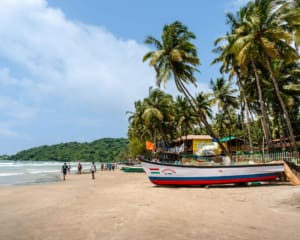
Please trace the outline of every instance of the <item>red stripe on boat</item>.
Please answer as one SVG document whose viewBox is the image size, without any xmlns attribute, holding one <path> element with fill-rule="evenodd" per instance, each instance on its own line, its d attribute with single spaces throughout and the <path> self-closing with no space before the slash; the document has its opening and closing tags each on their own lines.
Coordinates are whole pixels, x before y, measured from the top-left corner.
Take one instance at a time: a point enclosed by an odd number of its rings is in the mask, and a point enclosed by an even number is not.
<svg viewBox="0 0 300 240">
<path fill-rule="evenodd" d="M 148 168 L 152 171 L 158 171 L 160 169 L 158 168 Z"/>
<path fill-rule="evenodd" d="M 200 185 L 219 184 L 238 183 L 248 182 L 261 181 L 265 181 L 277 179 L 278 175 L 272 175 L 274 176 L 269 176 L 250 178 L 233 179 L 229 179 L 207 180 L 161 180 L 163 179 L 155 180 L 151 180 L 152 183 L 159 185 Z"/>
</svg>

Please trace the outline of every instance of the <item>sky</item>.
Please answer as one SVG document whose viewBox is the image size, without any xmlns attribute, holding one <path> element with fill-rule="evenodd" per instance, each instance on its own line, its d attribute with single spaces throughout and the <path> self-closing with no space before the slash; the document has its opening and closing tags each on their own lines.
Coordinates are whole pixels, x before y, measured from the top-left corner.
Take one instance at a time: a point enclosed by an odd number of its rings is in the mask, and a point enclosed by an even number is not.
<svg viewBox="0 0 300 240">
<path fill-rule="evenodd" d="M 160 40 L 163 26 L 178 20 L 187 26 L 198 38 L 193 42 L 197 47 L 200 60 L 197 88 L 191 88 L 195 92 L 210 92 L 209 81 L 220 76 L 219 67 L 209 65 L 216 56 L 212 51 L 216 38 L 225 35 L 229 28 L 225 21 L 225 13 L 235 12 L 242 6 L 246 4 L 247 0 L 185 0 L 154 0 L 150 1 L 132 0 L 84 0 L 0 0 L 0 155 L 11 154 L 33 147 L 74 141 L 81 142 L 90 142 L 101 138 L 110 137 L 114 138 L 127 137 L 129 111 L 134 111 L 134 102 L 147 97 L 151 86 L 155 86 L 155 73 L 148 63 L 142 63 L 143 56 L 152 49 L 143 43 L 148 34 Z M 165 86 L 161 86 L 164 91 L 176 96 L 178 93 L 171 81 Z"/>
</svg>

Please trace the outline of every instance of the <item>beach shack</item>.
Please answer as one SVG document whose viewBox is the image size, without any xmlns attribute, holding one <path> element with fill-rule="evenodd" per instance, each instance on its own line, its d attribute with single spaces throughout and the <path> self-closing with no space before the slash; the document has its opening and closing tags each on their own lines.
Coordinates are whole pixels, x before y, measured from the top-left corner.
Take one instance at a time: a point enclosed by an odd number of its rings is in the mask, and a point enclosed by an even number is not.
<svg viewBox="0 0 300 240">
<path fill-rule="evenodd" d="M 222 152 L 218 144 L 211 136 L 207 135 L 187 135 L 176 139 L 177 146 L 180 146 L 184 153 L 193 155 L 202 156 L 209 156 L 218 155 Z"/>
<path fill-rule="evenodd" d="M 187 136 L 182 136 L 172 141 L 172 143 L 168 147 L 158 144 L 156 153 L 159 157 L 160 161 L 171 162 L 175 162 L 179 161 L 188 163 L 194 163 L 194 161 L 205 161 L 209 162 L 212 161 L 217 162 L 222 161 L 222 150 L 216 140 L 209 135 L 185 135 Z M 245 150 L 244 141 L 240 139 L 233 136 L 228 136 L 230 137 L 225 137 L 219 140 L 229 151 L 234 154 Z"/>
<path fill-rule="evenodd" d="M 156 152 L 162 162 L 163 161 L 172 162 L 196 159 L 201 156 L 201 157 L 206 156 L 208 157 L 213 156 L 220 155 L 221 150 L 218 144 L 211 136 L 207 135 L 186 135 L 173 140 L 171 144 L 167 147 L 158 142 Z"/>
<path fill-rule="evenodd" d="M 187 135 L 178 138 L 174 140 L 172 146 L 168 148 L 168 152 L 176 153 L 180 153 L 193 155 L 200 156 L 216 156 L 222 154 L 222 150 L 216 140 L 209 135 Z M 228 136 L 219 140 L 231 153 L 235 153 L 243 151 L 247 151 L 248 149 L 243 140 L 234 136 Z"/>
<path fill-rule="evenodd" d="M 249 150 L 247 146 L 245 144 L 244 140 L 241 139 L 233 136 L 229 136 L 220 139 L 220 142 L 225 145 L 230 153 L 234 154 L 242 152 Z"/>
<path fill-rule="evenodd" d="M 221 154 L 221 149 L 216 141 L 209 135 L 187 135 L 179 138 L 175 140 L 177 148 L 183 150 L 180 154 L 181 161 L 182 163 L 191 164 L 196 164 L 200 162 L 198 161 L 210 161 L 217 156 Z"/>
</svg>

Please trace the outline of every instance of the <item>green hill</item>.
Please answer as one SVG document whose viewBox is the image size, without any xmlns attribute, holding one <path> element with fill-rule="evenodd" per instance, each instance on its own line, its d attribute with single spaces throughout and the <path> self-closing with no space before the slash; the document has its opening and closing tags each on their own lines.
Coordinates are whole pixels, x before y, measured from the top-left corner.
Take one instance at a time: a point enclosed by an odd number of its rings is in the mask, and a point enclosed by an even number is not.
<svg viewBox="0 0 300 240">
<path fill-rule="evenodd" d="M 88 143 L 82 143 L 74 142 L 64 143 L 53 145 L 48 146 L 48 145 L 41 146 L 18 152 L 17 154 L 9 156 L 5 159 L 14 160 L 30 160 L 53 161 L 91 161 L 110 162 L 123 160 L 126 156 L 128 145 L 128 139 L 122 138 L 104 138 Z"/>
</svg>

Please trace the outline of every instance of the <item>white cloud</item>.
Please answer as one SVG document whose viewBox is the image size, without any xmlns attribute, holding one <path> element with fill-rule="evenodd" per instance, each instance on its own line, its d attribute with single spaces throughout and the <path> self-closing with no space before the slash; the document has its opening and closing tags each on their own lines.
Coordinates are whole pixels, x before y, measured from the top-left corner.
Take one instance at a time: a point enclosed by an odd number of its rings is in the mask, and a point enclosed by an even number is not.
<svg viewBox="0 0 300 240">
<path fill-rule="evenodd" d="M 111 33 L 102 27 L 86 25 L 66 19 L 62 11 L 48 7 L 47 0 L 0 0 L 0 59 L 1 63 L 0 74 L 0 108 L 2 117 L 9 117 L 13 120 L 23 119 L 25 121 L 30 121 L 40 113 L 51 112 L 67 116 L 67 112 L 58 112 L 63 110 L 72 112 L 81 109 L 96 111 L 104 115 L 120 116 L 121 120 L 115 119 L 116 123 L 126 125 L 127 121 L 126 111 L 132 109 L 134 101 L 147 96 L 149 86 L 154 84 L 154 71 L 146 64 L 142 62 L 142 57 L 149 50 L 144 46 L 139 44 L 135 41 L 118 39 Z M 10 133 L 3 130 L 4 135 Z"/>
<path fill-rule="evenodd" d="M 118 39 L 106 29 L 100 26 L 93 26 L 69 20 L 61 10 L 49 7 L 46 0 L 0 0 L 0 120 L 0 142 L 5 142 L 8 136 L 19 138 L 21 142 L 6 142 L 6 147 L 10 152 L 14 152 L 13 144 L 18 144 L 17 149 L 36 145 L 49 144 L 67 141 L 89 140 L 102 137 L 126 137 L 127 121 L 126 111 L 133 110 L 134 102 L 147 96 L 149 87 L 155 84 L 154 70 L 149 67 L 147 63 L 142 63 L 142 57 L 149 49 L 133 40 Z M 207 85 L 200 84 L 196 90 L 191 86 L 191 92 L 207 91 Z M 174 84 L 168 84 L 164 90 L 170 93 L 177 93 Z"/>
<path fill-rule="evenodd" d="M 49 8 L 44 0 L 29 0 L 21 1 L 2 0 L 0 14 L 0 55 L 20 65 L 28 71 L 35 83 L 31 90 L 37 94 L 41 93 L 45 94 L 60 95 L 72 101 L 85 102 L 89 104 L 103 105 L 104 101 L 111 104 L 112 110 L 120 104 L 125 107 L 147 90 L 148 85 L 153 84 L 152 70 L 141 62 L 142 57 L 148 49 L 132 40 L 125 41 L 116 38 L 109 32 L 101 28 L 72 22 L 66 19 L 61 11 Z"/>
</svg>

